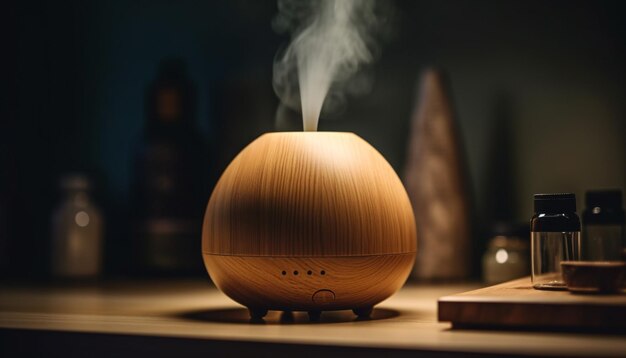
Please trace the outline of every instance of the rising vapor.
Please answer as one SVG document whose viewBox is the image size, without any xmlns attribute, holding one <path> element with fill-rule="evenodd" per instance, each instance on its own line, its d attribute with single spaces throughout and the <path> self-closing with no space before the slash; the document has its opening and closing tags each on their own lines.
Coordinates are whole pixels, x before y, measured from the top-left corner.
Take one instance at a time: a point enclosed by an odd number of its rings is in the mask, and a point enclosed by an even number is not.
<svg viewBox="0 0 626 358">
<path fill-rule="evenodd" d="M 274 89 L 284 105 L 302 111 L 304 131 L 316 131 L 322 108 L 326 111 L 331 103 L 325 102 L 330 90 L 333 100 L 342 99 L 348 82 L 363 65 L 372 63 L 376 57 L 378 36 L 373 35 L 388 22 L 388 11 L 384 11 L 375 0 L 324 0 L 318 1 L 278 0 L 279 13 L 274 22 L 275 29 L 280 32 L 291 32 L 292 41 L 286 49 L 277 56 L 274 65 Z M 367 81 L 359 81 L 363 85 L 367 85 Z"/>
</svg>

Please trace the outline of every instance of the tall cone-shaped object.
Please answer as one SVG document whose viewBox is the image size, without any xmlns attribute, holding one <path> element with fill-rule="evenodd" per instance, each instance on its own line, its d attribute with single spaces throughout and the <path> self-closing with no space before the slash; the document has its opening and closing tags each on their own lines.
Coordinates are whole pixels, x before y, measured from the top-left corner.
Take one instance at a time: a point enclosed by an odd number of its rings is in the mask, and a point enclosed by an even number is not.
<svg viewBox="0 0 626 358">
<path fill-rule="evenodd" d="M 439 71 L 430 69 L 424 72 L 421 79 L 417 106 L 412 119 L 412 127 L 409 139 L 405 176 L 405 185 L 414 209 L 418 232 L 418 252 L 413 272 L 415 278 L 427 280 L 446 280 L 467 277 L 471 271 L 471 238 L 470 205 L 467 189 L 465 163 L 460 138 L 445 76 Z"/>
</svg>

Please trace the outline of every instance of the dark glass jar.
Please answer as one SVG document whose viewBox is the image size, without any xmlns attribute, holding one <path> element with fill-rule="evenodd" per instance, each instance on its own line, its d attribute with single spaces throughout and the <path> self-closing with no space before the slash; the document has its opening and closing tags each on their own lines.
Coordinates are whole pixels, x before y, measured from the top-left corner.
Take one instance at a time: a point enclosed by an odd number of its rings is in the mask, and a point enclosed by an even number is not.
<svg viewBox="0 0 626 358">
<path fill-rule="evenodd" d="M 202 261 L 198 251 L 205 194 L 203 188 L 203 168 L 206 164 L 202 154 L 204 150 L 195 123 L 195 111 L 196 97 L 195 86 L 189 77 L 184 61 L 176 59 L 163 60 L 159 67 L 157 78 L 147 89 L 145 103 L 146 118 L 143 136 L 137 148 L 134 165 L 134 181 L 133 185 L 134 205 L 133 209 L 136 267 L 141 272 L 151 274 L 183 274 L 202 273 Z"/>
<path fill-rule="evenodd" d="M 535 213 L 531 220 L 531 275 L 533 287 L 537 289 L 548 289 L 557 290 L 567 288 L 562 278 L 560 263 L 563 261 L 580 260 L 580 250 L 581 246 L 580 233 L 581 226 L 579 218 L 576 213 L 576 202 L 575 195 L 570 193 L 563 194 L 534 194 L 534 209 Z"/>
<path fill-rule="evenodd" d="M 625 245 L 624 240 L 624 230 L 625 218 L 624 211 L 622 207 L 622 194 L 620 190 L 599 190 L 586 192 L 586 207 L 583 213 L 583 245 L 584 249 L 583 254 L 583 260 L 603 261 L 620 260 L 622 251 Z"/>
</svg>

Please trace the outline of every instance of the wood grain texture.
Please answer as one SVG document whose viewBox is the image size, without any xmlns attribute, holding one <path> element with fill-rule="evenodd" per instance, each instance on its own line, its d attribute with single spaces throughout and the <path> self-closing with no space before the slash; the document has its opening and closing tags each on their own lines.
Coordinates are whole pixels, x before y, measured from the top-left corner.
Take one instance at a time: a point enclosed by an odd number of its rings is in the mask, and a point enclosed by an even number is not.
<svg viewBox="0 0 626 358">
<path fill-rule="evenodd" d="M 563 328 L 592 329 L 616 329 L 621 330 L 626 329 L 626 294 L 598 295 L 585 295 L 573 294 L 567 291 L 534 290 L 529 277 L 501 284 L 438 299 L 438 316 L 440 321 L 448 321 L 457 326 L 491 326 L 514 327 Z"/>
<path fill-rule="evenodd" d="M 275 310 L 331 310 L 350 309 L 374 306 L 390 296 L 402 287 L 410 272 L 416 254 L 412 253 L 368 256 L 297 258 L 283 258 L 204 255 L 206 266 L 218 288 L 234 300 L 248 307 L 259 307 Z M 323 292 L 314 298 L 314 294 L 319 291 Z"/>
<path fill-rule="evenodd" d="M 243 150 L 226 169 L 212 193 L 205 215 L 203 229 L 203 252 L 208 254 L 282 257 L 320 257 L 412 253 L 416 252 L 416 230 L 412 208 L 402 183 L 392 168 L 378 151 L 355 134 L 332 132 L 279 132 L 262 135 Z"/>
<path fill-rule="evenodd" d="M 413 264 L 416 248 L 416 228 L 411 204 L 399 178 L 383 157 L 371 145 L 352 133 L 318 132 L 282 132 L 263 135 L 246 147 L 227 168 L 218 182 L 208 203 L 203 226 L 203 255 L 206 267 L 217 286 L 234 300 L 260 313 L 268 309 L 313 311 L 364 308 L 361 313 L 390 296 L 403 285 Z"/>
</svg>

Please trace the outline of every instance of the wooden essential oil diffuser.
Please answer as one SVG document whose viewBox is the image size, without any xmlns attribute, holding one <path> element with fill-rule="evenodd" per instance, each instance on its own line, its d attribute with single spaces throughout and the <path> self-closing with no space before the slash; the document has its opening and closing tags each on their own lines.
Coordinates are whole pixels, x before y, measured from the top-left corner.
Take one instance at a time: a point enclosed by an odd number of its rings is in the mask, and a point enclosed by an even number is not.
<svg viewBox="0 0 626 358">
<path fill-rule="evenodd" d="M 263 135 L 246 147 L 229 165 L 219 180 L 210 198 L 204 218 L 202 247 L 205 266 L 217 287 L 234 300 L 247 307 L 253 319 L 263 318 L 268 310 L 308 311 L 311 319 L 319 318 L 321 311 L 351 309 L 359 316 L 369 316 L 373 306 L 392 295 L 404 284 L 413 266 L 416 252 L 416 228 L 410 201 L 400 180 L 392 168 L 379 152 L 355 134 L 335 132 L 278 132 Z"/>
</svg>

